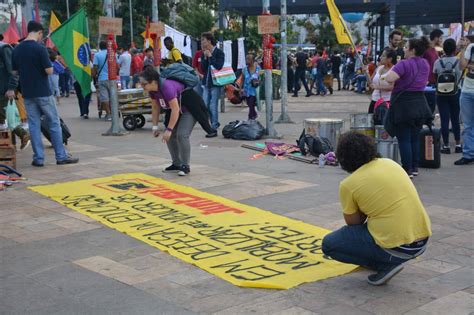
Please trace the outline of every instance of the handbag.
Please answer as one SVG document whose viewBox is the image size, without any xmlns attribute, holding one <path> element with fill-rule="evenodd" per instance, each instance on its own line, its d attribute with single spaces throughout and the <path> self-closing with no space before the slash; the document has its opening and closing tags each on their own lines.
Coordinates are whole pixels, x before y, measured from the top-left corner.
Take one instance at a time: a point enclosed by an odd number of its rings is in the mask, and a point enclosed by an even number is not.
<svg viewBox="0 0 474 315">
<path fill-rule="evenodd" d="M 10 130 L 14 130 L 17 126 L 21 124 L 21 121 L 19 113 L 15 100 L 9 100 L 7 105 L 6 108 L 6 119 L 8 127 Z"/>
<path fill-rule="evenodd" d="M 215 86 L 224 86 L 228 84 L 235 83 L 233 82 L 237 79 L 236 78 L 235 74 L 231 65 L 225 63 L 222 69 L 221 70 L 217 70 L 214 66 L 210 66 L 211 71 L 212 81 Z"/>
</svg>

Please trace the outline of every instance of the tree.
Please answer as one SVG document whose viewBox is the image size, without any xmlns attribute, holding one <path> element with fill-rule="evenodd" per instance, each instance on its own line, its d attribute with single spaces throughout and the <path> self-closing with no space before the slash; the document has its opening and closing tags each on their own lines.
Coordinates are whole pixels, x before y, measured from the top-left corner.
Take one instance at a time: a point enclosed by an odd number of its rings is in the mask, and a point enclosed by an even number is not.
<svg viewBox="0 0 474 315">
<path fill-rule="evenodd" d="M 189 35 L 194 38 L 199 38 L 203 32 L 207 32 L 211 30 L 215 24 L 216 18 L 212 14 L 208 7 L 204 4 L 200 3 L 200 4 L 189 5 L 182 9 L 177 20 L 177 27 L 183 32 Z"/>
</svg>

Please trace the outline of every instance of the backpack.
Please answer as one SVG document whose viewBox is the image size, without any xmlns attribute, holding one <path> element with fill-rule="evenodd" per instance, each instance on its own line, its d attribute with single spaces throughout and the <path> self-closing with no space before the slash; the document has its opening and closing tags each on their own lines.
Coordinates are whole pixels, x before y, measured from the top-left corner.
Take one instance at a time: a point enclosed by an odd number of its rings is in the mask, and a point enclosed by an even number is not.
<svg viewBox="0 0 474 315">
<path fill-rule="evenodd" d="M 374 125 L 383 125 L 384 123 L 385 116 L 386 116 L 390 106 L 390 102 L 382 99 L 379 99 L 375 104 L 374 109 L 374 113 L 373 117 L 374 121 Z"/>
<path fill-rule="evenodd" d="M 305 133 L 304 129 L 297 143 L 298 147 L 303 155 L 307 155 L 308 153 L 318 158 L 320 154 L 326 154 L 333 151 L 333 148 L 329 139 L 323 137 L 313 136 Z"/>
<path fill-rule="evenodd" d="M 452 64 L 450 69 L 446 69 L 446 66 L 443 59 L 439 59 L 440 64 L 443 70 L 437 77 L 436 88 L 436 93 L 439 95 L 455 95 L 458 91 L 458 84 L 459 80 L 456 74 L 455 69 L 459 60 L 457 60 Z"/>
<path fill-rule="evenodd" d="M 192 59 L 191 57 L 184 54 L 182 54 L 182 59 L 183 63 L 188 64 L 186 65 L 192 66 Z"/>
<path fill-rule="evenodd" d="M 190 66 L 184 63 L 174 63 L 164 68 L 161 68 L 160 73 L 160 86 L 165 79 L 169 79 L 180 82 L 185 85 L 186 89 L 192 89 L 200 83 L 199 77 L 197 75 L 195 70 Z"/>
</svg>

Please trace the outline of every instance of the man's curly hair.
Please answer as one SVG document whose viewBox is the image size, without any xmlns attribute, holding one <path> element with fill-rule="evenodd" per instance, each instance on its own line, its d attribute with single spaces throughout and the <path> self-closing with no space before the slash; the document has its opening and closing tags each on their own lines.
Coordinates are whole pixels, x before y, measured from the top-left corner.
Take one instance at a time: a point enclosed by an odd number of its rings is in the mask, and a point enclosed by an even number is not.
<svg viewBox="0 0 474 315">
<path fill-rule="evenodd" d="M 350 131 L 341 135 L 337 148 L 336 156 L 342 168 L 351 174 L 364 165 L 378 157 L 375 144 L 373 139 L 363 134 L 354 131 Z"/>
</svg>

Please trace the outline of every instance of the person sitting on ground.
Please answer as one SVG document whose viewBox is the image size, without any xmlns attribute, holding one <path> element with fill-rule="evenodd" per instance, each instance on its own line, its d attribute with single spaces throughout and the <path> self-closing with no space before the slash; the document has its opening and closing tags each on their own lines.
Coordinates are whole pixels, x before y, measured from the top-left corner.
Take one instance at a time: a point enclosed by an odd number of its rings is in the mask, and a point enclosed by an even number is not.
<svg viewBox="0 0 474 315">
<path fill-rule="evenodd" d="M 336 155 L 342 168 L 351 175 L 340 183 L 339 192 L 344 218 L 347 225 L 325 236 L 322 242 L 322 250 L 324 254 L 338 261 L 362 266 L 375 270 L 376 273 L 368 276 L 368 283 L 374 285 L 383 285 L 403 269 L 405 262 L 419 256 L 426 250 L 431 231 L 431 223 L 414 185 L 402 167 L 392 160 L 378 157 L 373 140 L 365 135 L 352 131 L 341 136 L 337 148 Z"/>
</svg>

